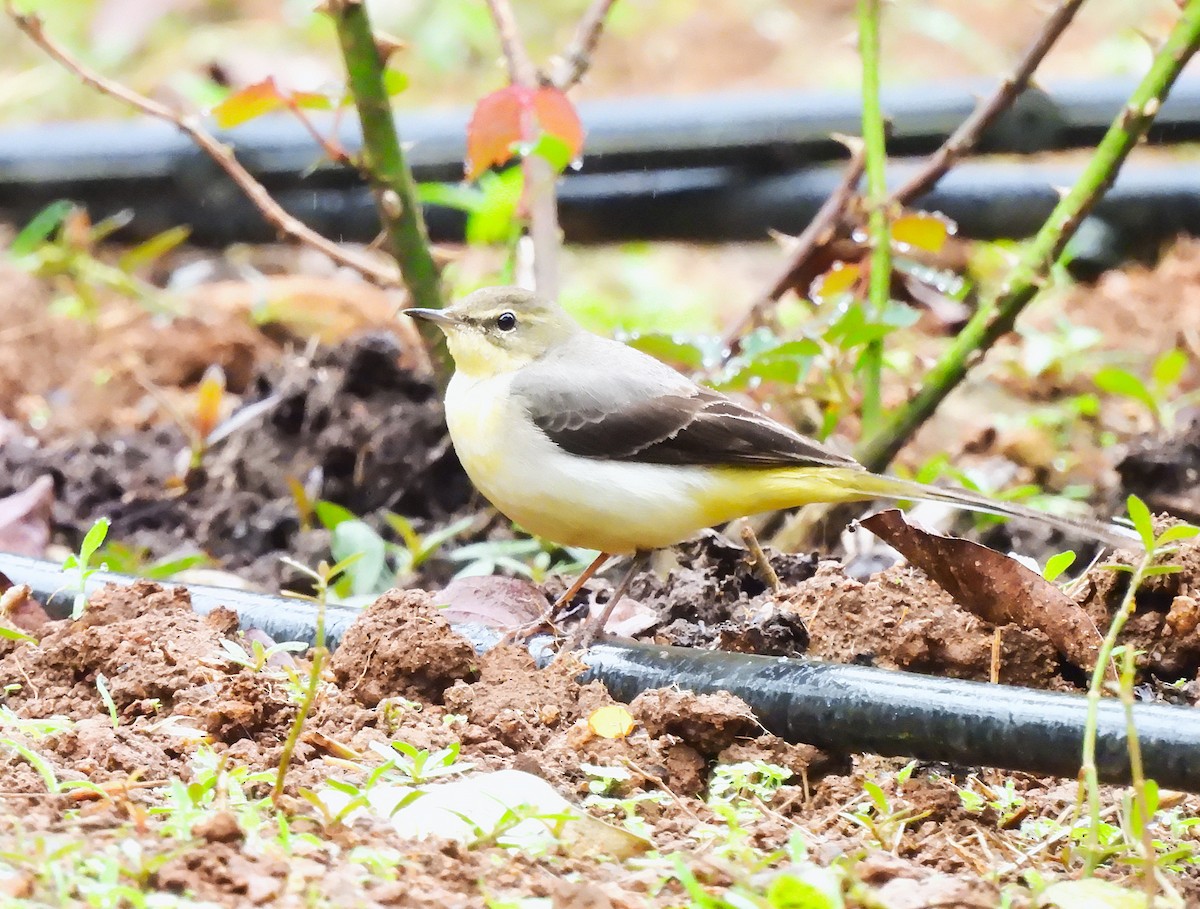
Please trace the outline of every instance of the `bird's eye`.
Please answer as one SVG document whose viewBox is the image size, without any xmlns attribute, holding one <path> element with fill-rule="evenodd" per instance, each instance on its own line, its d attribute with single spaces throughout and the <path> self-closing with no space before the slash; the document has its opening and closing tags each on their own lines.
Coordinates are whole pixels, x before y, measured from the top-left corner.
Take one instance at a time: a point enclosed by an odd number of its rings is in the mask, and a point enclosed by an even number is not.
<svg viewBox="0 0 1200 909">
<path fill-rule="evenodd" d="M 514 313 L 510 312 L 504 312 L 497 317 L 496 321 L 496 325 L 498 329 L 505 332 L 512 331 L 517 326 L 517 319 Z"/>
</svg>

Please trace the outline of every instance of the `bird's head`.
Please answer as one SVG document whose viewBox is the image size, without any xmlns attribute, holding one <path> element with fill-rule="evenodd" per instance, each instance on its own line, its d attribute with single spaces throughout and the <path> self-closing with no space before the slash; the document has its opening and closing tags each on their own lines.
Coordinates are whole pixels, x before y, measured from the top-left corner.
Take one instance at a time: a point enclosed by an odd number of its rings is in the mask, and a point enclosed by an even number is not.
<svg viewBox="0 0 1200 909">
<path fill-rule="evenodd" d="M 533 362 L 581 329 L 561 307 L 538 297 L 530 291 L 515 287 L 493 287 L 477 290 L 445 309 L 407 309 L 406 315 L 435 323 L 445 333 L 449 350 L 459 371 L 473 378 L 484 378 L 513 371 Z"/>
</svg>

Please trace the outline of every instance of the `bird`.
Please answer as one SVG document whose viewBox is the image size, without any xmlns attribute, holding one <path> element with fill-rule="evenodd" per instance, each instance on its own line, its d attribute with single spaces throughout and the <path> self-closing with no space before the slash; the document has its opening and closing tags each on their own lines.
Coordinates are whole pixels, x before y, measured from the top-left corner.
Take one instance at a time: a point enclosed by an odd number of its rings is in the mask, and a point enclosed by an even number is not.
<svg viewBox="0 0 1200 909">
<path fill-rule="evenodd" d="M 966 489 L 931 486 L 867 470 L 858 462 L 616 340 L 587 331 L 558 304 L 520 287 L 485 287 L 441 309 L 411 308 L 404 314 L 436 324 L 445 335 L 455 370 L 445 391 L 445 414 L 451 442 L 471 482 L 500 512 L 527 531 L 559 545 L 600 551 L 597 557 L 554 605 L 560 609 L 611 556 L 635 556 L 625 576 L 581 640 L 586 643 L 601 629 L 649 552 L 682 542 L 701 530 L 752 514 L 816 503 L 845 503 L 880 499 L 942 502 L 970 511 L 1034 521 L 1118 547 L 1138 540 L 1132 529 L 1099 521 L 1063 517 L 996 500 Z"/>
</svg>

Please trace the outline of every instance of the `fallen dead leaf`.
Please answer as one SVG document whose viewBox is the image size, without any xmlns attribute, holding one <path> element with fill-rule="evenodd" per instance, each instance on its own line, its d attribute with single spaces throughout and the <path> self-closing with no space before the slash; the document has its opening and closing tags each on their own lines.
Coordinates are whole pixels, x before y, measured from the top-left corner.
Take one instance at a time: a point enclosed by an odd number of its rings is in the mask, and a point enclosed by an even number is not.
<svg viewBox="0 0 1200 909">
<path fill-rule="evenodd" d="M 35 557 L 43 556 L 50 539 L 50 522 L 54 499 L 54 484 L 50 476 L 41 476 L 25 489 L 0 500 L 0 551 Z"/>
<path fill-rule="evenodd" d="M 447 606 L 441 614 L 451 623 L 476 624 L 505 631 L 526 626 L 543 618 L 549 610 L 549 602 L 540 589 L 521 579 L 490 576 L 455 578 L 436 597 L 438 604 Z"/>
<path fill-rule="evenodd" d="M 1010 557 L 971 541 L 941 535 L 910 525 L 900 511 L 893 509 L 876 514 L 860 522 L 863 527 L 882 538 L 951 595 L 958 604 L 988 622 L 997 625 L 1010 624 L 1042 630 L 1058 650 L 1074 665 L 1082 669 L 1091 669 L 1097 654 L 1101 636 L 1087 613 L 1056 586 Z"/>
</svg>

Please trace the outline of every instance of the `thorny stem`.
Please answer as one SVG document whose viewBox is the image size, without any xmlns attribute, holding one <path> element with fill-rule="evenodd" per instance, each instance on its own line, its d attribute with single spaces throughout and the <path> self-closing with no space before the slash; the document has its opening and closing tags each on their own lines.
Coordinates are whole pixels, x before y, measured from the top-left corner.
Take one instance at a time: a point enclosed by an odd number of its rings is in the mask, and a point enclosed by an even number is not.
<svg viewBox="0 0 1200 909">
<path fill-rule="evenodd" d="M 869 320 L 881 319 L 888 303 L 891 280 L 891 253 L 886 180 L 887 158 L 885 128 L 880 102 L 880 0 L 858 0 L 859 49 L 862 62 L 862 126 L 867 184 L 868 227 L 871 250 L 868 294 Z M 861 361 L 862 402 L 861 417 L 864 435 L 876 430 L 882 420 L 882 389 L 883 341 L 877 338 L 866 346 Z"/>
<path fill-rule="evenodd" d="M 1064 0 L 1055 9 L 1014 70 L 988 98 L 982 99 L 971 114 L 908 181 L 891 194 L 892 203 L 906 206 L 933 188 L 958 159 L 977 144 L 980 138 L 992 124 L 1027 88 L 1037 67 L 1071 22 L 1085 0 Z"/>
<path fill-rule="evenodd" d="M 37 15 L 19 13 L 12 0 L 4 0 L 5 11 L 19 29 L 49 56 L 91 88 L 116 99 L 150 117 L 170 123 L 182 132 L 215 162 L 238 187 L 271 225 L 283 235 L 318 250 L 339 264 L 353 269 L 381 286 L 393 286 L 400 283 L 400 274 L 391 263 L 377 262 L 373 258 L 342 247 L 313 230 L 281 207 L 270 195 L 266 188 L 238 162 L 231 149 L 199 125 L 195 117 L 179 113 L 91 70 L 45 33 L 42 21 Z"/>
<path fill-rule="evenodd" d="M 557 176 L 548 161 L 536 154 L 525 155 L 521 165 L 524 178 L 524 200 L 528 215 L 533 254 L 533 287 L 544 299 L 557 299 L 559 284 L 559 249 L 561 245 L 561 233 L 558 221 L 556 190 Z M 533 88 L 538 83 L 538 74 L 523 44 L 512 8 L 507 0 L 488 0 L 488 6 L 497 29 L 511 84 Z"/>
<path fill-rule="evenodd" d="M 1189 0 L 1168 38 L 1157 53 L 1151 67 L 1101 141 L 1075 186 L 1063 197 L 1033 240 L 1027 244 L 997 298 L 980 307 L 928 375 L 922 388 L 905 406 L 897 409 L 884 425 L 857 450 L 860 461 L 871 470 L 882 470 L 967 373 L 975 359 L 1011 330 L 1020 312 L 1035 298 L 1051 266 L 1056 262 L 1079 225 L 1114 180 L 1124 160 L 1152 122 L 1175 79 L 1200 44 L 1200 0 Z"/>
<path fill-rule="evenodd" d="M 323 7 L 334 21 L 348 76 L 348 84 L 360 121 L 363 141 L 362 164 L 365 175 L 373 190 L 380 219 L 384 227 L 392 254 L 398 262 L 413 305 L 424 308 L 438 309 L 444 306 L 439 270 L 433 258 L 417 190 L 398 135 L 384 81 L 384 65 L 363 0 L 327 0 Z M 421 324 L 420 328 L 430 351 L 435 370 L 444 378 L 449 370 L 442 333 L 433 325 Z"/>
</svg>

